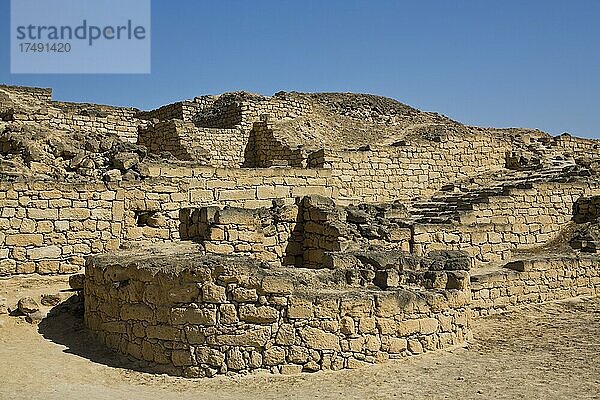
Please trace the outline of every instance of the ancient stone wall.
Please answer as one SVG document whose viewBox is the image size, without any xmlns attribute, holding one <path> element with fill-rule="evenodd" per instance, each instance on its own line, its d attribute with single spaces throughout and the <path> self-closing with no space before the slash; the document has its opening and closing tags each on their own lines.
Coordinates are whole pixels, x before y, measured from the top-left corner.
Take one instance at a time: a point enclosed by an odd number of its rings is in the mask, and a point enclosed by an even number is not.
<svg viewBox="0 0 600 400">
<path fill-rule="evenodd" d="M 0 183 L 0 249 L 0 275 L 31 273 L 72 273 L 82 268 L 85 255 L 113 250 L 119 248 L 123 224 L 123 192 L 102 184 L 73 185 L 43 182 L 30 182 L 26 183 Z"/>
<path fill-rule="evenodd" d="M 338 179 L 339 200 L 374 202 L 397 200 L 409 202 L 418 197 L 427 197 L 446 184 L 503 168 L 509 143 L 484 135 L 466 138 L 450 137 L 439 142 L 421 140 L 397 147 L 380 147 L 370 146 L 366 149 L 350 151 L 342 151 L 324 150 L 310 155 L 309 166 L 331 168 L 334 177 Z"/>
<path fill-rule="evenodd" d="M 291 202 L 279 198 L 271 208 L 248 209 L 232 207 L 222 209 L 218 207 L 205 207 L 197 209 L 186 209 L 182 215 L 183 225 L 180 231 L 182 239 L 200 242 L 207 253 L 218 254 L 234 254 L 247 256 L 271 263 L 275 266 L 290 265 L 301 265 L 302 259 L 302 241 L 303 237 L 299 220 L 299 206 Z"/>
<path fill-rule="evenodd" d="M 214 260 L 204 258 L 199 263 L 187 257 L 185 269 L 154 267 L 130 268 L 115 265 L 114 259 L 108 264 L 91 260 L 86 267 L 85 300 L 85 324 L 109 347 L 138 359 L 147 361 L 154 370 L 191 377 L 212 376 L 219 373 L 264 370 L 280 373 L 350 368 L 438 349 L 464 342 L 469 336 L 470 312 L 467 307 L 468 295 L 462 291 L 354 290 L 336 291 L 315 289 L 310 291 L 295 288 L 300 276 L 294 277 L 299 270 L 294 268 L 287 274 L 263 269 L 236 257 Z M 323 281 L 333 281 L 323 276 Z"/>
<path fill-rule="evenodd" d="M 105 133 L 116 133 L 122 140 L 134 143 L 137 141 L 138 131 L 138 127 L 146 125 L 144 121 L 138 119 L 136 116 L 139 110 L 132 108 L 116 107 L 92 104 L 58 102 L 52 101 L 50 111 L 49 127 L 64 130 L 71 130 L 76 129 L 84 132 Z"/>
<path fill-rule="evenodd" d="M 418 224 L 414 226 L 413 249 L 414 254 L 424 254 L 433 250 L 463 250 L 481 262 L 508 260 L 512 250 L 527 249 L 540 245 L 554 238 L 565 224 L 574 217 L 574 205 L 580 197 L 600 193 L 600 188 L 592 183 L 576 183 L 540 183 L 529 189 L 512 189 L 504 197 L 491 197 L 488 203 L 475 205 L 475 210 L 466 215 L 462 224 Z"/>
<path fill-rule="evenodd" d="M 275 137 L 271 120 L 265 116 L 261 121 L 254 123 L 249 142 L 250 148 L 247 152 L 250 156 L 247 161 L 245 166 L 262 168 L 276 165 L 280 165 L 299 167 L 307 167 L 307 156 L 301 147 L 291 148 L 283 143 Z"/>
<path fill-rule="evenodd" d="M 48 107 L 51 101 L 52 93 L 52 89 L 46 88 L 40 88 L 0 85 L 0 120 L 45 123 L 49 120 Z"/>
<path fill-rule="evenodd" d="M 146 128 L 140 129 L 138 137 L 138 143 L 147 147 L 149 152 L 156 154 L 160 154 L 165 151 L 170 153 L 179 160 L 194 161 L 202 162 L 215 167 L 239 168 L 246 163 L 246 149 L 248 142 L 248 133 L 239 128 L 230 129 L 220 128 L 198 128 L 192 123 L 175 119 L 161 121 L 151 124 Z"/>
<path fill-rule="evenodd" d="M 195 101 L 187 100 L 166 105 L 150 111 L 141 111 L 136 114 L 136 117 L 140 119 L 149 120 L 157 119 L 160 121 L 167 121 L 173 119 L 181 120 L 187 122 L 191 122 L 197 113 L 203 109 L 202 105 Z"/>
<path fill-rule="evenodd" d="M 277 119 L 283 119 L 303 115 L 309 112 L 311 108 L 309 104 L 299 99 L 293 99 L 264 98 L 248 95 L 226 94 L 214 101 L 211 108 L 204 109 L 195 116 L 194 121 L 199 127 L 220 128 L 229 128 L 240 127 L 246 130 L 252 129 L 253 123 L 259 121 L 262 115 L 267 114 L 272 118 Z"/>
<path fill-rule="evenodd" d="M 84 256 L 116 249 L 125 241 L 179 241 L 184 209 L 217 205 L 222 207 L 227 205 L 248 208 L 272 207 L 273 200 L 302 197 L 313 193 L 331 197 L 330 171 L 283 168 L 256 170 L 228 170 L 211 167 L 186 168 L 151 166 L 148 171 L 152 178 L 148 180 L 74 185 L 60 182 L 5 182 L 0 184 L 0 267 L 0 276 L 18 273 L 60 273 L 73 272 L 82 266 Z"/>
<path fill-rule="evenodd" d="M 509 264 L 509 268 L 485 274 L 478 274 L 471 277 L 471 290 L 472 296 L 471 307 L 476 315 L 484 316 L 513 309 L 517 306 L 570 298 L 578 296 L 596 296 L 600 294 L 600 271 L 597 266 L 598 260 L 593 257 L 572 257 L 562 257 L 515 261 Z"/>
</svg>

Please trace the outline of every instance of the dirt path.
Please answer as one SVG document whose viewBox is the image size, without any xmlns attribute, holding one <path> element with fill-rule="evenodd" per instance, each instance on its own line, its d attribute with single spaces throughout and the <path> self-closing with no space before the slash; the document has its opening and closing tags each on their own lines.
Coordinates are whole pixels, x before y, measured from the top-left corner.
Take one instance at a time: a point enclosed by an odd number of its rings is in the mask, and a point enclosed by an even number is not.
<svg viewBox="0 0 600 400">
<path fill-rule="evenodd" d="M 196 380 L 151 375 L 122 367 L 136 369 L 136 364 L 103 349 L 82 328 L 78 318 L 65 314 L 46 319 L 39 327 L 33 326 L 16 317 L 0 316 L 0 399 L 154 399 L 313 399 L 521 399 L 600 399 L 600 298 L 575 300 L 530 307 L 521 311 L 478 321 L 475 331 L 476 340 L 467 347 L 410 358 L 358 370 L 285 376 L 261 374 L 235 378 L 224 377 Z M 9 297 L 9 303 L 18 296 L 53 291 L 66 287 L 64 278 L 45 278 L 37 281 L 33 278 L 25 281 L 10 280 L 0 281 L 0 297 Z"/>
</svg>

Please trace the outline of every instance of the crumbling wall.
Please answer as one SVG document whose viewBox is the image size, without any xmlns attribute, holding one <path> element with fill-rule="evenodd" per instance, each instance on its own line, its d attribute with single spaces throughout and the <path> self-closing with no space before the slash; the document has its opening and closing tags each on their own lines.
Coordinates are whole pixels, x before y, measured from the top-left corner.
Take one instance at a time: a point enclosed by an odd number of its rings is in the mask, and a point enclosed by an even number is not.
<svg viewBox="0 0 600 400">
<path fill-rule="evenodd" d="M 248 209 L 233 207 L 227 207 L 223 209 L 216 207 L 207 207 L 183 210 L 181 218 L 183 222 L 180 232 L 182 240 L 191 240 L 200 242 L 207 253 L 218 254 L 234 254 L 246 256 L 269 262 L 275 266 L 288 265 L 296 265 L 301 266 L 302 256 L 302 226 L 299 216 L 299 207 L 292 201 L 279 200 L 273 200 L 274 205 L 270 208 Z"/>
<path fill-rule="evenodd" d="M 238 168 L 245 164 L 245 150 L 247 146 L 249 134 L 241 129 L 198 128 L 192 123 L 175 119 L 156 122 L 140 130 L 138 137 L 138 143 L 147 147 L 150 153 L 160 154 L 166 151 L 170 153 L 179 160 L 194 161 L 218 167 Z"/>
<path fill-rule="evenodd" d="M 261 122 L 255 122 L 250 133 L 249 148 L 246 152 L 246 167 L 254 167 L 261 168 L 270 167 L 274 165 L 279 165 L 299 167 L 306 167 L 307 161 L 307 156 L 301 147 L 291 148 L 283 143 L 274 136 L 272 122 L 267 115 L 263 115 Z"/>
<path fill-rule="evenodd" d="M 86 266 L 85 301 L 85 324 L 109 347 L 140 360 L 146 360 L 152 370 L 191 377 L 200 377 L 226 373 L 259 370 L 283 373 L 351 368 L 443 348 L 464 342 L 470 335 L 470 315 L 467 292 L 455 290 L 437 291 L 320 290 L 317 286 L 309 291 L 295 287 L 303 280 L 292 272 L 265 270 L 239 257 L 220 259 L 203 258 L 199 261 L 186 256 L 184 269 L 174 266 L 175 255 L 162 267 L 125 268 L 116 264 L 114 258 L 108 263 L 92 259 Z M 332 277 L 322 276 L 323 281 L 333 281 Z"/>
<path fill-rule="evenodd" d="M 262 115 L 267 114 L 277 120 L 304 115 L 311 110 L 310 104 L 299 99 L 285 98 L 266 98 L 246 93 L 226 93 L 215 99 L 210 108 L 204 109 L 195 116 L 194 121 L 198 127 L 221 128 L 229 128 L 240 127 L 245 130 L 251 130 L 253 123 L 259 121 Z"/>
<path fill-rule="evenodd" d="M 52 93 L 52 89 L 48 88 L 40 88 L 0 85 L 0 121 L 13 121 L 43 123 L 47 123 L 49 119 L 48 108 L 51 101 Z"/>
<path fill-rule="evenodd" d="M 327 183 L 329 171 L 283 168 L 259 170 L 227 170 L 210 167 L 187 168 L 150 166 L 148 172 L 150 178 L 142 181 L 124 181 L 112 183 L 90 183 L 77 185 L 50 181 L 0 182 L 0 276 L 24 273 L 69 273 L 80 268 L 86 255 L 114 250 L 126 241 L 140 242 L 147 241 L 167 242 L 180 239 L 184 218 L 183 210 L 196 207 L 215 206 L 233 206 L 249 208 L 271 207 L 273 200 L 286 199 L 293 202 L 295 198 L 313 194 L 332 196 L 332 190 Z"/>
</svg>

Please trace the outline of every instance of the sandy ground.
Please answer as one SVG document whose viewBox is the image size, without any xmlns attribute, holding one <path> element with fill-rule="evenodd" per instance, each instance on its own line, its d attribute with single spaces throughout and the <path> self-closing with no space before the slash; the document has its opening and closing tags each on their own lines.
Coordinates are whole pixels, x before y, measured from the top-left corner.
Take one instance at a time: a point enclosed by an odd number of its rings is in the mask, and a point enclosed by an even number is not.
<svg viewBox="0 0 600 400">
<path fill-rule="evenodd" d="M 356 370 L 285 376 L 258 374 L 234 378 L 227 377 L 193 380 L 163 376 L 156 376 L 136 371 L 137 365 L 100 347 L 82 327 L 80 318 L 67 314 L 49 317 L 38 326 L 29 324 L 20 318 L 0 314 L 0 399 L 155 399 L 315 399 L 558 399 L 600 399 L 600 299 L 581 298 L 572 300 L 529 307 L 520 311 L 477 321 L 474 341 L 466 347 L 414 357 Z M 67 287 L 65 278 L 31 278 L 0 280 L 0 297 L 9 298 L 9 306 L 21 296 L 55 292 Z"/>
</svg>

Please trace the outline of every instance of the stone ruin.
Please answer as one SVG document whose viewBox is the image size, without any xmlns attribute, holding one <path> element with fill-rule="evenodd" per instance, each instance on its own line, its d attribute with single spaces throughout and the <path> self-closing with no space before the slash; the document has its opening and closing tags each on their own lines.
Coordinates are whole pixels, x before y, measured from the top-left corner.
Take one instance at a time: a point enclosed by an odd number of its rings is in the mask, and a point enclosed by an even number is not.
<svg viewBox="0 0 600 400">
<path fill-rule="evenodd" d="M 101 105 L 53 101 L 50 89 L 0 86 L 0 275 L 74 273 L 86 268 L 83 289 L 85 325 L 108 347 L 145 363 L 147 370 L 191 377 L 265 370 L 282 373 L 352 368 L 466 343 L 478 318 L 532 303 L 600 293 L 598 212 L 600 208 L 599 141 L 563 135 L 554 137 L 538 130 L 473 127 L 375 95 L 281 92 L 269 97 L 240 92 L 198 97 L 149 111 Z"/>
</svg>

